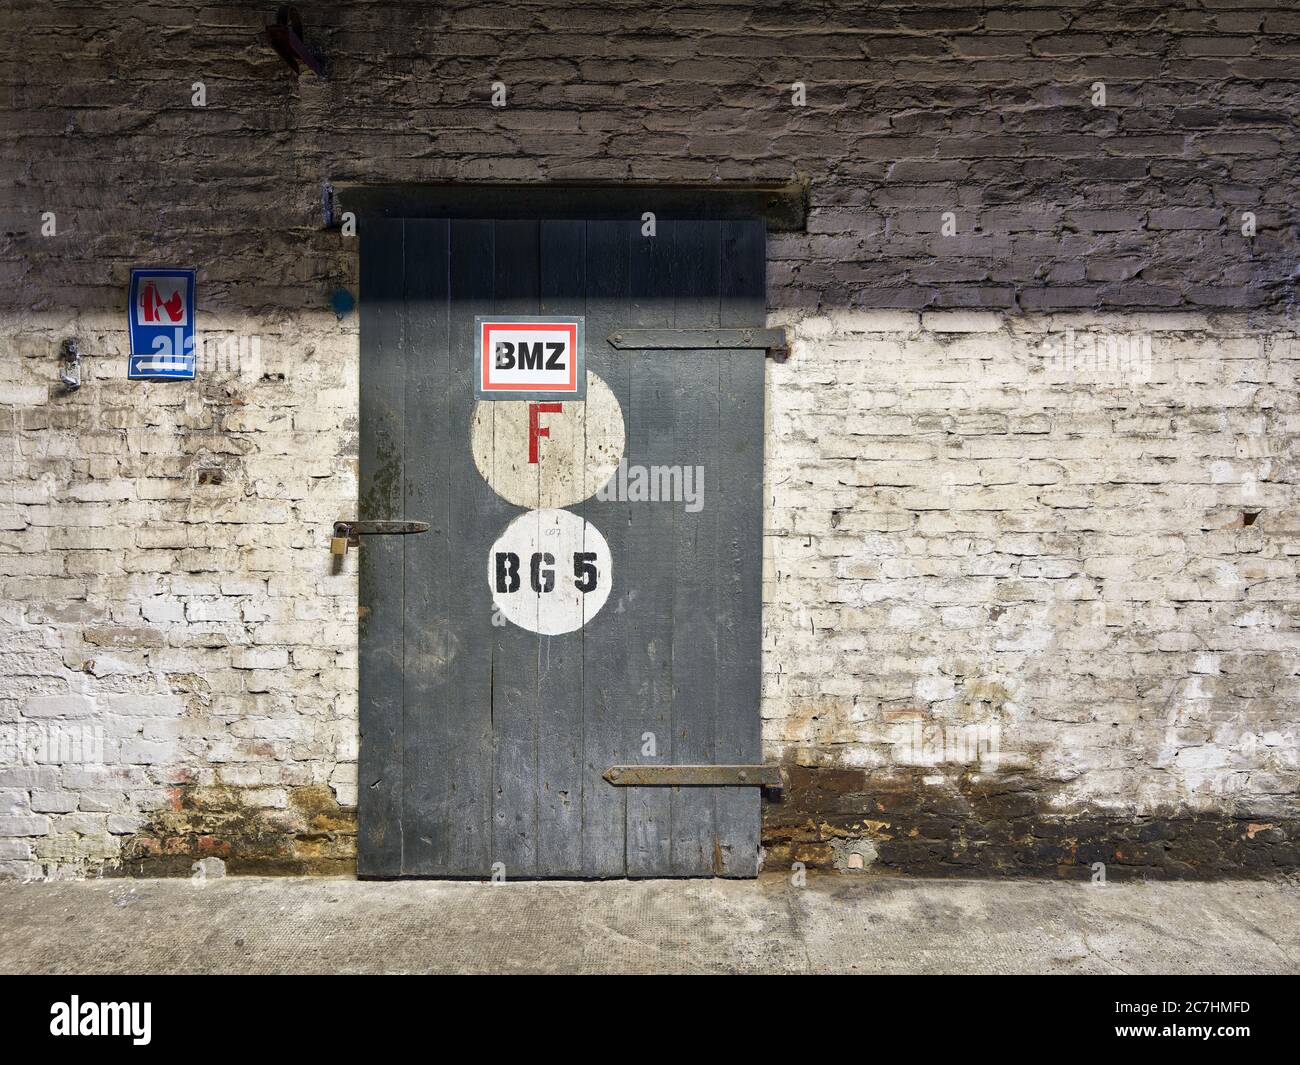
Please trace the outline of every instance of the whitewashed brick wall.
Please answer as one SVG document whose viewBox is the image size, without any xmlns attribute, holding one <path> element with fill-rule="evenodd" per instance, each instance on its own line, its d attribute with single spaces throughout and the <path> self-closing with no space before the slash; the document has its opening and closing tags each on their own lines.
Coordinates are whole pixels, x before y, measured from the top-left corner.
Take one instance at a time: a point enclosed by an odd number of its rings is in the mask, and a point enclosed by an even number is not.
<svg viewBox="0 0 1300 1065">
<path fill-rule="evenodd" d="M 840 312 L 781 315 L 797 336 L 789 362 L 769 365 L 763 729 L 768 754 L 798 766 L 924 771 L 925 786 L 944 792 L 961 772 L 1009 769 L 1052 783 L 1060 811 L 1238 811 L 1296 817 L 1300 781 L 1299 514 L 1295 485 L 1300 337 L 1280 320 L 1227 316 L 1106 314 L 1009 318 L 997 313 Z M 156 827 L 196 795 L 235 804 L 269 838 L 279 833 L 310 872 L 322 816 L 344 835 L 356 788 L 356 561 L 337 573 L 325 546 L 331 522 L 356 507 L 357 320 L 321 315 L 233 317 L 210 313 L 206 329 L 260 338 L 260 357 L 182 385 L 127 383 L 120 317 L 14 317 L 4 322 L 0 388 L 6 443 L 0 462 L 0 874 L 24 877 L 111 873 L 126 839 L 167 839 Z M 58 343 L 75 333 L 87 354 L 83 389 L 63 395 L 56 385 Z M 1134 360 L 1114 368 L 1089 362 L 1088 341 L 1121 338 Z M 1070 330 L 1075 362 L 1057 359 Z"/>
<path fill-rule="evenodd" d="M 204 314 L 206 335 L 256 337 L 240 366 L 202 373 L 192 384 L 127 382 L 122 315 L 75 319 L 35 318 L 7 323 L 0 397 L 7 423 L 0 497 L 3 677 L 0 682 L 0 871 L 19 876 L 96 872 L 118 857 L 120 844 L 156 814 L 180 806 L 181 793 L 236 804 L 289 838 L 310 830 L 310 814 L 289 800 L 324 784 L 345 808 L 356 801 L 356 566 L 335 573 L 326 547 L 331 522 L 356 510 L 357 317 L 234 318 Z M 55 354 L 63 337 L 76 334 L 85 352 L 83 389 L 67 395 L 57 386 Z"/>
<path fill-rule="evenodd" d="M 1049 782 L 1058 808 L 1146 812 L 1241 811 L 1294 817 L 1300 807 L 1300 506 L 1296 486 L 1300 343 L 1292 326 L 1223 316 L 1130 314 L 1011 317 L 981 312 L 842 312 L 793 319 L 798 338 L 790 360 L 769 370 L 769 407 L 764 736 L 769 754 L 805 766 L 931 767 L 926 784 L 950 792 L 962 771 L 999 768 Z"/>
</svg>

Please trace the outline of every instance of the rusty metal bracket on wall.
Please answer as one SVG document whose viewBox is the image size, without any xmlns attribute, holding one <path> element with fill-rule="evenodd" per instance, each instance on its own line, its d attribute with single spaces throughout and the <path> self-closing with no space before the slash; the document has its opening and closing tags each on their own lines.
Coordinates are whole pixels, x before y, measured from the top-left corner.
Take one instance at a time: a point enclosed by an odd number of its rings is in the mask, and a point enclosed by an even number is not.
<svg viewBox="0 0 1300 1065">
<path fill-rule="evenodd" d="M 60 353 L 61 365 L 59 373 L 59 380 L 67 392 L 77 391 L 81 386 L 81 365 L 82 355 L 77 338 L 71 337 L 64 340 Z"/>
<path fill-rule="evenodd" d="M 617 330 L 606 339 L 618 350 L 729 350 L 764 349 L 768 357 L 782 362 L 788 357 L 788 342 L 784 328 L 720 328 L 644 329 L 631 328 Z"/>
<path fill-rule="evenodd" d="M 285 4 L 277 12 L 275 22 L 266 26 L 267 37 L 273 48 L 297 75 L 300 71 L 300 63 L 308 68 L 318 77 L 324 77 L 324 65 L 319 55 L 305 43 L 302 19 L 296 8 Z"/>
<path fill-rule="evenodd" d="M 603 779 L 614 786 L 625 787 L 675 787 L 686 786 L 761 787 L 773 797 L 779 797 L 785 787 L 781 766 L 761 764 L 689 764 L 667 765 L 631 764 L 611 766 L 603 775 Z"/>
</svg>

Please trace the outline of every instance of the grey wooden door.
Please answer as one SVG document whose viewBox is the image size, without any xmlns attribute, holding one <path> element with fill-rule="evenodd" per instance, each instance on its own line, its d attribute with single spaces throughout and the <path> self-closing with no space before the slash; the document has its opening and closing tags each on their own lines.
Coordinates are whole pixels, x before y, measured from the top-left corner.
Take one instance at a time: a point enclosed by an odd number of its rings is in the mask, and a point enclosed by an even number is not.
<svg viewBox="0 0 1300 1065">
<path fill-rule="evenodd" d="M 360 555 L 360 703 L 359 874 L 487 877 L 498 864 L 508 878 L 756 875 L 761 795 L 752 787 L 612 787 L 601 776 L 613 764 L 752 763 L 760 761 L 761 528 L 763 437 L 763 353 L 759 350 L 618 351 L 605 340 L 619 329 L 763 326 L 765 237 L 762 222 L 659 221 L 654 238 L 642 237 L 640 222 L 374 218 L 362 223 L 360 518 L 427 520 L 426 534 L 365 538 Z M 472 444 L 484 418 L 505 417 L 503 410 L 475 412 L 475 315 L 584 316 L 588 369 L 609 388 L 621 413 L 625 469 L 704 469 L 699 500 L 644 500 L 622 490 L 563 506 L 601 533 L 609 551 L 609 595 L 600 610 L 574 631 L 549 636 L 506 621 L 495 607 L 488 558 L 503 530 L 528 509 L 506 499 L 481 475 Z"/>
</svg>

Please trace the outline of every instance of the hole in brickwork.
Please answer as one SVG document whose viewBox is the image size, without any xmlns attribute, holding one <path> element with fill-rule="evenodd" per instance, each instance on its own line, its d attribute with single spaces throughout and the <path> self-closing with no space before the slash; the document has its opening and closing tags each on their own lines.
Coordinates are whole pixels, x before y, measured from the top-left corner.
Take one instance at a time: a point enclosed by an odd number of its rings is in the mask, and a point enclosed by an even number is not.
<svg viewBox="0 0 1300 1065">
<path fill-rule="evenodd" d="M 224 471 L 217 469 L 205 469 L 198 472 L 198 483 L 200 486 L 207 485 L 220 485 L 224 483 Z"/>
<path fill-rule="evenodd" d="M 1249 527 L 1253 525 L 1258 517 L 1260 512 L 1258 511 L 1244 511 L 1242 514 L 1242 523 L 1243 527 Z"/>
</svg>

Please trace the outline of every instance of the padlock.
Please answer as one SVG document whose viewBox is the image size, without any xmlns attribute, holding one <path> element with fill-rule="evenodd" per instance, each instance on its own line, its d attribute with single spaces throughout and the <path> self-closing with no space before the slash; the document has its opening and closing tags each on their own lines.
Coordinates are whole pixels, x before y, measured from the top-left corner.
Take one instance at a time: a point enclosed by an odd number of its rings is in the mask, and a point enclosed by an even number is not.
<svg viewBox="0 0 1300 1065">
<path fill-rule="evenodd" d="M 342 522 L 336 522 L 334 526 L 330 546 L 331 554 L 338 556 L 345 556 L 351 539 L 351 531 L 347 524 Z"/>
</svg>

